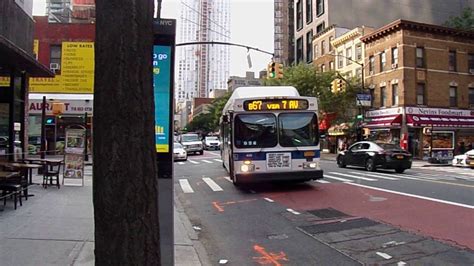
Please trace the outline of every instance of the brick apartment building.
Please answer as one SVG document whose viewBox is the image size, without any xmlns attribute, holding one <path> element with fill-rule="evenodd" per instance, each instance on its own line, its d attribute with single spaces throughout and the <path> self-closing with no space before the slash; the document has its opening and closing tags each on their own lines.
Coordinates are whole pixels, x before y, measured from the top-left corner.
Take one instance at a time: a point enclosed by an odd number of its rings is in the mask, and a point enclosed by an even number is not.
<svg viewBox="0 0 474 266">
<path fill-rule="evenodd" d="M 365 126 L 370 128 L 372 137 L 381 140 L 390 141 L 407 140 L 407 147 L 414 156 L 425 159 L 429 157 L 430 136 L 423 134 L 423 127 L 433 127 L 433 148 L 436 156 L 448 159 L 457 153 L 457 147 L 462 141 L 467 145 L 474 143 L 474 33 L 438 26 L 403 20 L 397 20 L 361 38 L 365 44 L 366 56 L 364 63 L 366 88 L 369 88 L 373 98 L 373 109 L 365 113 Z"/>
</svg>

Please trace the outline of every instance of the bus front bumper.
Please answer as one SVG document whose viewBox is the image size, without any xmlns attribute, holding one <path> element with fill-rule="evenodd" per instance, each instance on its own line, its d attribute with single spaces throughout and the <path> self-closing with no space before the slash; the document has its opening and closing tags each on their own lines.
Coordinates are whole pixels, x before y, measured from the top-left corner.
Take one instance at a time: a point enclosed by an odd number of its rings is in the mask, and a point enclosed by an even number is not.
<svg viewBox="0 0 474 266">
<path fill-rule="evenodd" d="M 236 177 L 239 183 L 254 183 L 259 182 L 282 181 L 305 181 L 321 179 L 323 178 L 323 170 L 313 170 L 309 171 L 300 171 L 284 172 L 256 173 L 236 174 Z"/>
</svg>

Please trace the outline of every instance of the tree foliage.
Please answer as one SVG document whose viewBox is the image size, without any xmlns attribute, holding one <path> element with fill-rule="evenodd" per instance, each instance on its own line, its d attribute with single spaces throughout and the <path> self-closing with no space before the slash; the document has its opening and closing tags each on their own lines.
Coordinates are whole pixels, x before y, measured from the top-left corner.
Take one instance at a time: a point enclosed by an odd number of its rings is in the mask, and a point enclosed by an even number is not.
<svg viewBox="0 0 474 266">
<path fill-rule="evenodd" d="M 445 26 L 458 29 L 465 30 L 474 30 L 474 9 L 473 9 L 469 7 L 464 9 L 460 16 L 451 17 L 445 22 Z"/>
<path fill-rule="evenodd" d="M 219 120 L 222 114 L 223 109 L 226 103 L 230 97 L 232 93 L 228 92 L 227 94 L 222 97 L 217 98 L 212 101 L 209 110 L 208 108 L 208 113 L 199 115 L 192 120 L 186 127 L 187 130 L 190 131 L 200 132 L 204 134 L 217 131 L 219 127 Z"/>
<path fill-rule="evenodd" d="M 343 121 L 347 121 L 353 118 L 353 113 L 355 105 L 355 98 L 356 94 L 360 89 L 360 81 L 355 78 L 346 78 L 341 76 L 336 72 L 332 71 L 326 72 L 320 72 L 312 65 L 301 64 L 284 68 L 284 77 L 281 79 L 271 79 L 264 82 L 266 86 L 279 85 L 285 85 L 294 86 L 302 96 L 312 96 L 318 98 L 320 112 L 337 113 L 338 120 Z M 331 90 L 331 82 L 337 78 L 342 78 L 346 83 L 346 90 L 342 92 L 334 93 Z"/>
</svg>

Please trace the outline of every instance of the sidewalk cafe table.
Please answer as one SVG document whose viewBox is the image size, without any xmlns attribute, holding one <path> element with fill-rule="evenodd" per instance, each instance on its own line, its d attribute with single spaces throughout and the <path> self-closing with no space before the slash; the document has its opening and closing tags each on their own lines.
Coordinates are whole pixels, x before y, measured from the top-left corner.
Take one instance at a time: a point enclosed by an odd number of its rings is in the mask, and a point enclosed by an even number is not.
<svg viewBox="0 0 474 266">
<path fill-rule="evenodd" d="M 27 163 L 7 162 L 0 162 L 0 165 L 3 166 L 10 168 L 19 169 L 25 173 L 25 177 L 29 180 L 29 185 L 33 184 L 32 179 L 32 174 L 33 176 L 32 170 L 34 169 L 38 169 L 42 167 L 43 166 L 39 164 Z"/>
</svg>

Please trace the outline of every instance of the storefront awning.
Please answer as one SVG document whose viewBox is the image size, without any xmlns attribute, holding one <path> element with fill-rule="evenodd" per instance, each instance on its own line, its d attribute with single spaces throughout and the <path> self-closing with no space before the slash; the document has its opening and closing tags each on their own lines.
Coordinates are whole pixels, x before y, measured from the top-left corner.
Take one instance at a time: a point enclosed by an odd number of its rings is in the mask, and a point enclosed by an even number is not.
<svg viewBox="0 0 474 266">
<path fill-rule="evenodd" d="M 20 72 L 25 71 L 32 77 L 54 77 L 54 73 L 51 72 L 47 67 L 43 65 L 39 62 L 32 56 L 26 52 L 4 37 L 0 35 L 0 75 L 5 76 L 9 76 L 12 69 Z"/>
<path fill-rule="evenodd" d="M 401 114 L 397 114 L 395 115 L 381 116 L 370 118 L 366 118 L 366 119 L 363 124 L 364 127 L 371 128 L 392 127 L 398 127 L 401 125 L 402 121 L 402 116 Z"/>
<path fill-rule="evenodd" d="M 433 126 L 434 127 L 443 127 L 450 128 L 448 127 L 461 128 L 474 128 L 474 116 L 468 117 L 438 116 L 440 115 L 419 115 L 407 114 L 406 117 L 408 126 L 417 127 Z"/>
</svg>

